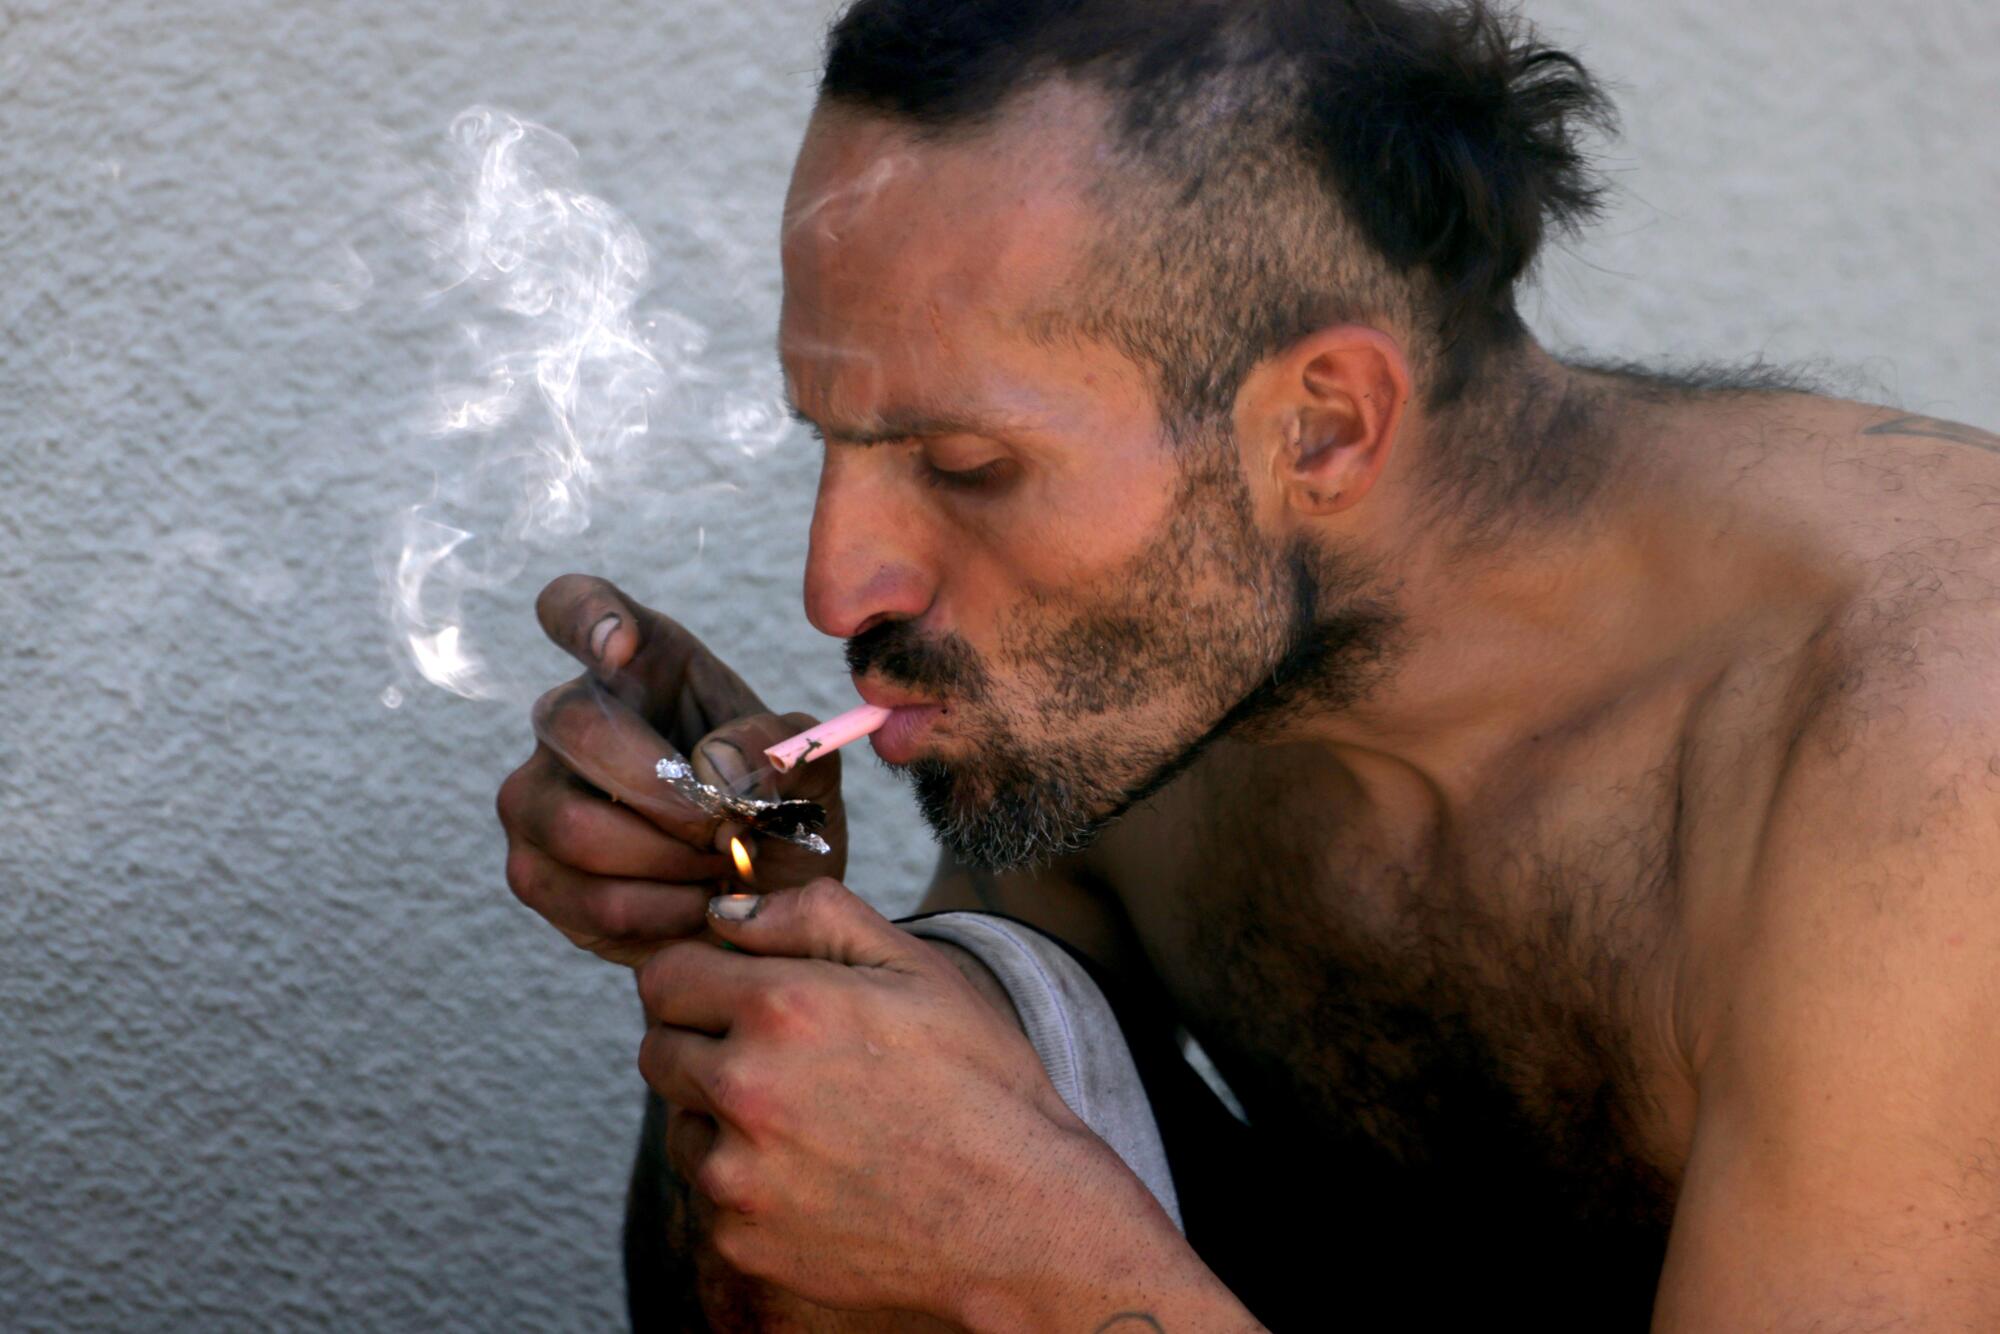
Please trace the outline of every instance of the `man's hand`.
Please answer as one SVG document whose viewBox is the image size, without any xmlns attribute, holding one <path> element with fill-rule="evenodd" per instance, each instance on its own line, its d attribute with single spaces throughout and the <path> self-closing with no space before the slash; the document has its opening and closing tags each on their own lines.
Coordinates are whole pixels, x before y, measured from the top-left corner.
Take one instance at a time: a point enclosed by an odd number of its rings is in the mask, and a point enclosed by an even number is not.
<svg viewBox="0 0 2000 1334">
<path fill-rule="evenodd" d="M 1131 1175 L 1061 1100 L 1020 1029 L 937 951 L 887 922 L 836 881 L 818 880 L 801 889 L 765 895 L 748 921 L 714 920 L 714 931 L 744 952 L 731 954 L 699 940 L 667 946 L 639 971 L 639 987 L 650 1025 L 639 1059 L 646 1081 L 673 1107 L 667 1131 L 668 1161 L 700 1198 L 709 1243 L 730 1268 L 826 1306 L 850 1310 L 895 1308 L 962 1323 L 979 1284 L 1019 1282 L 1044 1268 L 1063 1211 L 1088 1211 L 1093 1195 L 1142 1227 L 1172 1224 Z"/>
<path fill-rule="evenodd" d="M 547 585 L 536 606 L 545 633 L 587 667 L 586 674 L 542 697 L 533 708 L 538 748 L 499 790 L 498 811 L 508 839 L 507 881 L 515 894 L 578 945 L 612 961 L 636 967 L 665 943 L 701 932 L 705 905 L 719 880 L 732 874 L 715 818 L 687 803 L 657 778 L 654 766 L 667 755 L 686 755 L 700 778 L 724 786 L 764 765 L 763 748 L 814 724 L 808 715 L 772 716 L 744 682 L 679 624 L 634 602 L 604 580 L 570 574 Z M 828 856 L 773 839 L 758 847 L 758 883 L 780 888 L 845 870 L 846 832 L 837 754 L 793 769 L 756 793 L 814 800 L 828 810 Z"/>
</svg>

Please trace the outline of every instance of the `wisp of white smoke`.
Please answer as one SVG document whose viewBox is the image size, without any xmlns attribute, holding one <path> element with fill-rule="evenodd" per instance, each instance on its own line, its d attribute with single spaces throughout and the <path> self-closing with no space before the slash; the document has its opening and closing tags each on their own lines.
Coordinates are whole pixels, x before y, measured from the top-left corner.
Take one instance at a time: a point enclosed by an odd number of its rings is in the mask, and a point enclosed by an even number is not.
<svg viewBox="0 0 2000 1334">
<path fill-rule="evenodd" d="M 381 565 L 393 643 L 425 681 L 469 699 L 515 698 L 521 691 L 475 642 L 466 621 L 466 595 L 501 590 L 522 573 L 534 553 L 571 542 L 591 525 L 593 499 L 630 467 L 635 450 L 666 415 L 676 438 L 692 445 L 726 445 L 753 455 L 777 441 L 788 427 L 776 393 L 726 387 L 732 375 L 704 361 L 708 340 L 704 328 L 676 312 L 658 312 L 641 322 L 633 309 L 649 285 L 649 252 L 636 227 L 613 206 L 574 185 L 578 154 L 560 134 L 500 111 L 477 106 L 456 117 L 449 131 L 440 182 L 410 205 L 407 220 L 428 250 L 443 286 L 431 297 L 469 300 L 474 312 L 461 329 L 463 344 L 420 429 L 437 451 L 432 495 L 398 515 Z M 394 707 L 402 695 L 392 687 L 383 700 Z"/>
</svg>

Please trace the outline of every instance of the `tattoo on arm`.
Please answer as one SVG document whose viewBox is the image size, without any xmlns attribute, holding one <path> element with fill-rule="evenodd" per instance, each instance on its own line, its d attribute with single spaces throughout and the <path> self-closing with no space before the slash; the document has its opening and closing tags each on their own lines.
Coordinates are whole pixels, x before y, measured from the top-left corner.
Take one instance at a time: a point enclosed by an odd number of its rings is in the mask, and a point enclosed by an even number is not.
<svg viewBox="0 0 2000 1334">
<path fill-rule="evenodd" d="M 1968 426 L 1931 417 L 1906 415 L 1866 428 L 1861 434 L 1873 436 L 1904 436 L 1937 439 L 1969 446 L 2000 454 L 2000 438 Z"/>
<path fill-rule="evenodd" d="M 1093 1334 L 1140 1334 L 1144 1331 L 1151 1331 L 1155 1334 L 1164 1334 L 1164 1328 L 1155 1317 L 1148 1313 L 1132 1311 L 1118 1312 L 1096 1328 Z"/>
</svg>

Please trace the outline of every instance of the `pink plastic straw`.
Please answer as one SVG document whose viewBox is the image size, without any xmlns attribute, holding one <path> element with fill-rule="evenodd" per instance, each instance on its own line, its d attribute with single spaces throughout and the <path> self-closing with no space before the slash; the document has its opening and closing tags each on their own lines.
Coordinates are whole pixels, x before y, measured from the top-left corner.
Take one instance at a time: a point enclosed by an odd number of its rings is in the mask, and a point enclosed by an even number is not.
<svg viewBox="0 0 2000 1334">
<path fill-rule="evenodd" d="M 809 730 L 766 748 L 765 755 L 780 772 L 788 772 L 798 763 L 814 759 L 873 733 L 885 724 L 891 716 L 891 709 L 870 705 L 863 705 L 835 717 Z"/>
</svg>

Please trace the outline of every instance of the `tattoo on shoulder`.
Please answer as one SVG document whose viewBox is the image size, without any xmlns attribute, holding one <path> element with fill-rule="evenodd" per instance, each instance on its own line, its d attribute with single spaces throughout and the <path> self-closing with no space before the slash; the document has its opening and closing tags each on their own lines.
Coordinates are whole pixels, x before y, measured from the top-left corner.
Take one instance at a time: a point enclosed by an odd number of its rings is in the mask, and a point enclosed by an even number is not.
<svg viewBox="0 0 2000 1334">
<path fill-rule="evenodd" d="M 1970 446 L 1991 452 L 2000 453 L 2000 438 L 1966 425 L 1925 416 L 1905 415 L 1864 429 L 1861 434 L 1873 436 L 1904 436 L 1937 439 Z"/>
<path fill-rule="evenodd" d="M 1153 1331 L 1157 1334 L 1164 1334 L 1164 1328 L 1156 1318 L 1148 1313 L 1132 1311 L 1116 1313 L 1097 1327 L 1093 1334 L 1138 1334 L 1142 1331 Z"/>
</svg>

